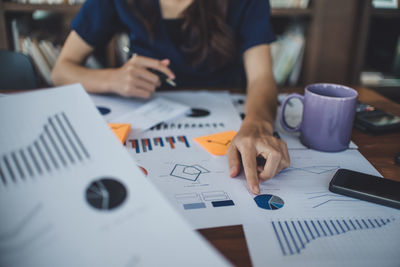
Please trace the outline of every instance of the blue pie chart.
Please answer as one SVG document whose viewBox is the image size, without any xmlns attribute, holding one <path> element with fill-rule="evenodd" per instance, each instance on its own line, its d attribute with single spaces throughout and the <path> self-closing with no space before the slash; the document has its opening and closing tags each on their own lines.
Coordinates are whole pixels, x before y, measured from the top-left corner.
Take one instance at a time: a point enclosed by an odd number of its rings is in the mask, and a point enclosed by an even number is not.
<svg viewBox="0 0 400 267">
<path fill-rule="evenodd" d="M 284 201 L 279 197 L 274 195 L 268 194 L 260 194 L 262 195 L 257 195 L 254 199 L 258 207 L 263 209 L 270 210 L 276 210 L 282 208 L 284 205 Z"/>
<path fill-rule="evenodd" d="M 111 109 L 106 107 L 101 106 L 97 106 L 97 108 L 101 114 L 102 115 L 106 115 L 110 113 L 111 111 Z"/>
</svg>

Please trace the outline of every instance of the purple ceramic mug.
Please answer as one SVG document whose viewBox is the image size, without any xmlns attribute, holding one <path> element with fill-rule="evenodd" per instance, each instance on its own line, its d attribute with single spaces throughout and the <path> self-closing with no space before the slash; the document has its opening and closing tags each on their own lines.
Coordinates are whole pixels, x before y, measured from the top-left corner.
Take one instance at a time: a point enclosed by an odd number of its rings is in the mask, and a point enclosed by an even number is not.
<svg viewBox="0 0 400 267">
<path fill-rule="evenodd" d="M 308 85 L 305 89 L 304 96 L 297 94 L 291 94 L 286 97 L 282 104 L 280 115 L 281 124 L 285 130 L 292 132 L 300 131 L 301 135 L 300 138 L 302 143 L 308 147 L 317 150 L 331 152 L 341 151 L 347 149 L 350 141 L 357 101 L 358 93 L 354 89 L 341 85 L 324 83 Z M 291 98 L 298 98 L 303 104 L 303 113 L 301 122 L 296 127 L 292 127 L 287 124 L 284 116 L 285 106 Z"/>
</svg>

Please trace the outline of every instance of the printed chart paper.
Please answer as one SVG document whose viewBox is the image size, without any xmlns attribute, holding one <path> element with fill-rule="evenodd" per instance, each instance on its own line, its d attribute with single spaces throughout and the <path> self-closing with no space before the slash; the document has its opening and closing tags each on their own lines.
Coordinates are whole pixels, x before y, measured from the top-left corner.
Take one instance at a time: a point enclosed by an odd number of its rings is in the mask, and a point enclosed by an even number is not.
<svg viewBox="0 0 400 267">
<path fill-rule="evenodd" d="M 248 187 L 243 174 L 232 182 L 237 183 L 235 195 L 242 197 L 236 200 L 247 207 L 243 212 L 246 218 L 251 218 L 252 221 L 259 220 L 273 216 L 290 216 L 294 214 L 302 214 L 319 215 L 325 212 L 330 216 L 339 214 L 344 216 L 345 214 L 352 215 L 356 212 L 363 210 L 372 213 L 379 211 L 385 211 L 395 214 L 400 212 L 394 209 L 379 205 L 332 193 L 328 189 L 329 183 L 335 172 L 340 168 L 344 168 L 362 172 L 373 175 L 381 176 L 365 158 L 356 150 L 349 150 L 342 152 L 334 153 L 320 152 L 312 150 L 289 150 L 291 161 L 290 167 L 281 171 L 273 178 L 264 182 L 260 183 L 260 194 L 256 196 L 252 194 Z"/>
<path fill-rule="evenodd" d="M 361 214 L 357 213 L 352 216 L 342 216 L 338 214 L 334 216 L 318 216 L 312 217 L 299 215 L 266 219 L 262 222 L 250 222 L 243 225 L 244 230 L 253 266 L 257 267 L 266 266 L 338 266 L 373 267 L 377 266 L 388 267 L 399 267 L 400 257 L 399 249 L 400 243 L 400 217 L 381 214 Z"/>
<path fill-rule="evenodd" d="M 346 168 L 374 175 L 380 175 L 356 149 L 338 153 L 327 153 L 308 150 L 290 150 L 291 166 L 272 179 L 260 185 L 260 195 L 254 196 L 247 187 L 247 194 L 252 198 L 246 198 L 243 188 L 248 185 L 242 177 L 242 187 L 236 186 L 242 193 L 236 191 L 236 196 L 244 196 L 236 201 L 247 207 L 241 211 L 244 219 L 243 224 L 247 242 L 254 266 L 269 266 L 269 264 L 283 266 L 346 266 L 397 266 L 400 261 L 399 251 L 400 241 L 397 237 L 400 235 L 400 211 L 395 209 L 336 194 L 329 191 L 328 186 L 333 174 L 340 168 Z"/>
<path fill-rule="evenodd" d="M 144 105 L 147 101 L 147 100 L 135 98 L 125 98 L 121 96 L 109 94 L 89 94 L 92 101 L 102 116 L 107 122 L 114 123 L 128 123 L 125 121 L 120 120 L 120 117 Z"/>
<path fill-rule="evenodd" d="M 320 152 L 308 149 L 302 145 L 297 137 L 286 138 L 284 132 L 280 136 L 288 142 L 291 161 L 290 167 L 280 172 L 273 178 L 260 184 L 260 195 L 256 196 L 252 194 L 242 172 L 237 178 L 230 178 L 226 156 L 213 156 L 193 141 L 194 137 L 205 136 L 227 131 L 237 131 L 241 125 L 240 112 L 236 111 L 235 106 L 243 108 L 244 98 L 231 98 L 229 94 L 210 92 L 168 92 L 159 94 L 163 97 L 191 106 L 191 112 L 166 123 L 162 123 L 140 134 L 131 133 L 125 144 L 125 148 L 145 175 L 148 180 L 152 182 L 181 215 L 186 218 L 193 228 L 203 228 L 243 224 L 253 264 L 257 266 L 286 266 L 290 264 L 298 266 L 319 266 L 358 265 L 363 261 L 363 255 L 370 254 L 374 249 L 389 259 L 386 266 L 395 266 L 392 262 L 398 262 L 398 245 L 399 228 L 398 224 L 400 215 L 398 210 L 332 193 L 328 189 L 328 185 L 334 173 L 341 167 L 380 176 L 373 166 L 355 149 L 334 153 Z M 304 228 L 307 224 L 317 226 L 307 231 Z M 322 256 L 331 251 L 333 255 Z M 298 116 L 296 111 L 292 118 Z"/>
<path fill-rule="evenodd" d="M 119 120 L 129 122 L 132 124 L 132 128 L 133 132 L 138 133 L 146 130 L 156 125 L 165 121 L 168 121 L 181 115 L 188 111 L 189 107 L 180 103 L 158 97 L 157 97 L 150 100 L 145 104 L 136 109 L 126 113 L 119 118 Z"/>
<path fill-rule="evenodd" d="M 194 229 L 240 224 L 241 220 L 239 212 L 240 204 L 236 202 L 236 196 L 232 193 L 227 160 L 225 156 L 213 156 L 192 140 L 195 137 L 219 133 L 223 131 L 236 131 L 240 126 L 240 118 L 237 116 L 228 93 L 224 92 L 213 93 L 201 91 L 199 92 L 178 92 L 158 93 L 161 97 L 179 102 L 191 107 L 190 111 L 183 116 L 157 126 L 145 132 L 138 134 L 131 133 L 126 142 L 126 149 L 145 173 L 147 173 L 147 178 L 158 188 L 174 207 L 189 221 Z"/>
<path fill-rule="evenodd" d="M 59 88 L 15 95 L 0 99 L 0 120 L 2 127 L 0 134 L 1 145 L 0 174 L 0 266 L 194 266 L 224 266 L 228 263 L 220 256 L 195 233 L 189 227 L 150 183 L 126 152 L 93 105 L 81 85 L 73 85 Z"/>
</svg>

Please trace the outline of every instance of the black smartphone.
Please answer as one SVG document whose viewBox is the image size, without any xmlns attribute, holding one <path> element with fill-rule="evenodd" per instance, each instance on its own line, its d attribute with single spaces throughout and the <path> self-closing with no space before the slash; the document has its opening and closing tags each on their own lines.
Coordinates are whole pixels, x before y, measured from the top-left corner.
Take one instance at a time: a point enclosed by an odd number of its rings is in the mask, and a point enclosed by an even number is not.
<svg viewBox="0 0 400 267">
<path fill-rule="evenodd" d="M 346 169 L 339 169 L 333 177 L 329 185 L 329 190 L 332 192 L 356 198 L 395 208 L 400 209 L 400 182 L 382 178 L 367 174 Z"/>
<path fill-rule="evenodd" d="M 374 134 L 380 134 L 393 131 L 400 130 L 400 117 L 395 115 L 376 108 L 373 106 L 363 103 L 359 102 L 357 105 L 356 114 L 354 124 L 355 127 L 366 132 Z"/>
</svg>

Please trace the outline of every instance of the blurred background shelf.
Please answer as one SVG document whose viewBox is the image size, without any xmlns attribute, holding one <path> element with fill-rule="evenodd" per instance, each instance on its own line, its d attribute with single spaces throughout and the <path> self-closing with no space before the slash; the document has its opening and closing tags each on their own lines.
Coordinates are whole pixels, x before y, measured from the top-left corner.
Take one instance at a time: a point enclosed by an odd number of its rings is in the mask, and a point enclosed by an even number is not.
<svg viewBox="0 0 400 267">
<path fill-rule="evenodd" d="M 66 4 L 24 4 L 9 2 L 4 1 L 3 6 L 3 8 L 5 13 L 10 12 L 22 12 L 31 13 L 37 10 L 42 10 L 56 12 L 67 13 L 71 13 L 76 14 L 79 10 L 81 6 L 81 4 L 76 4 L 72 5 Z"/>
<path fill-rule="evenodd" d="M 361 72 L 372 71 L 397 76 L 392 67 L 396 56 L 396 42 L 400 35 L 400 9 L 373 8 L 371 0 L 310 0 L 286 1 L 289 8 L 283 8 L 285 0 L 271 0 L 271 4 L 277 4 L 271 8 L 271 22 L 278 39 L 282 40 L 286 37 L 292 37 L 293 29 L 297 28 L 297 37 L 289 39 L 295 40 L 301 49 L 297 49 L 300 55 L 295 57 L 299 63 L 291 64 L 290 74 L 284 77 L 280 86 L 303 86 L 307 84 L 318 82 L 327 82 L 356 85 L 361 85 Z M 45 27 L 50 35 L 57 31 L 58 36 L 56 43 L 60 44 L 69 32 L 69 22 L 79 10 L 82 4 L 22 4 L 4 0 L 0 0 L 0 49 L 14 50 L 15 44 L 13 33 L 13 24 L 29 24 L 21 31 L 24 35 L 32 31 L 35 38 L 42 38 L 36 31 L 42 31 Z M 47 24 L 35 18 L 48 16 L 52 22 Z M 289 5 L 294 2 L 301 4 L 301 8 Z M 299 73 L 293 75 L 294 69 Z M 390 86 L 395 90 L 396 86 Z"/>
</svg>

